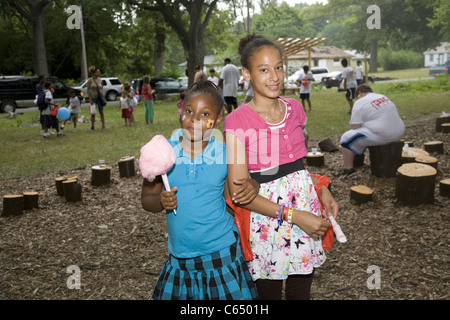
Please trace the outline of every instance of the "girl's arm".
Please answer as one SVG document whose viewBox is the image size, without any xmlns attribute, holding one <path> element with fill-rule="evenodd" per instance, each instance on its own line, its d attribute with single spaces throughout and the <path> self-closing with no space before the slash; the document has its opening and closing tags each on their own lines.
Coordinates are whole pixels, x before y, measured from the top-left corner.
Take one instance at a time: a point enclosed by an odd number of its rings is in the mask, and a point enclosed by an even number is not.
<svg viewBox="0 0 450 320">
<path fill-rule="evenodd" d="M 248 176 L 248 169 L 246 161 L 246 150 L 244 145 L 232 134 L 226 131 L 227 162 L 228 164 L 228 175 L 227 177 L 229 190 L 229 194 L 233 194 L 238 190 L 239 186 L 233 183 L 234 180 L 246 179 Z M 329 222 L 322 219 L 309 212 L 305 211 L 293 210 L 292 222 L 300 227 L 312 237 L 317 237 L 323 235 L 329 226 Z M 276 217 L 276 212 L 281 207 L 277 204 L 259 195 L 258 194 L 250 204 L 242 206 L 252 211 L 271 217 Z"/>
<path fill-rule="evenodd" d="M 163 191 L 163 185 L 162 180 L 160 175 L 151 182 L 144 178 L 142 189 L 141 198 L 141 203 L 144 210 L 156 213 L 165 210 L 163 209 L 170 210 L 176 209 L 177 205 L 177 199 L 175 193 L 177 187 L 171 188 L 171 191 Z"/>
</svg>

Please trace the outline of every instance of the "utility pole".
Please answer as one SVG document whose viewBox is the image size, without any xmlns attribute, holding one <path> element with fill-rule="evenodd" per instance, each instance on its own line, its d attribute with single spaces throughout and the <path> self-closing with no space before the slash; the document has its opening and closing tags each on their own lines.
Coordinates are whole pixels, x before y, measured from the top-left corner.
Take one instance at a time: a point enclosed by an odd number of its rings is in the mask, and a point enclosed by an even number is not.
<svg viewBox="0 0 450 320">
<path fill-rule="evenodd" d="M 80 8 L 80 16 L 81 14 L 80 21 L 81 41 L 82 52 L 81 53 L 81 79 L 83 80 L 88 78 L 87 61 L 86 54 L 86 50 L 84 34 L 84 30 L 83 15 L 81 5 Z"/>
</svg>

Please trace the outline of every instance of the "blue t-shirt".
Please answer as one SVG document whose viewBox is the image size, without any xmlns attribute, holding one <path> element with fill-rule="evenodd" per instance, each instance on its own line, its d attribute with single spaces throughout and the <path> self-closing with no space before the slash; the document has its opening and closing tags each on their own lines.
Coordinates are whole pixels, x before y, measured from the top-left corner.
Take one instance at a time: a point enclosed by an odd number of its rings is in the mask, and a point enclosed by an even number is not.
<svg viewBox="0 0 450 320">
<path fill-rule="evenodd" d="M 179 138 L 182 134 L 181 128 L 169 139 L 169 143 L 173 146 L 176 157 L 176 163 L 167 174 L 171 188 L 178 187 L 176 192 L 177 200 L 176 216 L 172 210 L 167 210 L 167 226 L 169 235 L 168 248 L 170 254 L 178 258 L 191 258 L 215 252 L 233 244 L 236 240 L 233 231 L 235 227 L 232 216 L 226 210 L 226 204 L 223 195 L 225 180 L 227 175 L 226 148 L 224 144 L 211 137 L 205 150 L 193 159 L 181 149 Z"/>
</svg>

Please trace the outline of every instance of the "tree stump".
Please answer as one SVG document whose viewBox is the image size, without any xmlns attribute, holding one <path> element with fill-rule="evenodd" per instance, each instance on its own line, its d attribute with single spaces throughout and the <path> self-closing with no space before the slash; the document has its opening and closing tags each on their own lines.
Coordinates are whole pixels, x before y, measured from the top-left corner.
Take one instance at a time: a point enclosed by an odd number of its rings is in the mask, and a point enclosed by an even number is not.
<svg viewBox="0 0 450 320">
<path fill-rule="evenodd" d="M 135 158 L 133 157 L 122 157 L 118 162 L 120 177 L 131 177 L 136 175 L 135 166 Z"/>
<path fill-rule="evenodd" d="M 401 155 L 402 157 L 402 161 L 401 159 L 402 164 L 407 163 L 413 163 L 418 156 L 429 156 L 429 153 L 426 151 L 419 148 L 408 148 L 408 151 L 403 151 Z"/>
<path fill-rule="evenodd" d="M 444 152 L 443 141 L 430 141 L 424 143 L 424 150 L 431 154 L 443 154 Z"/>
<path fill-rule="evenodd" d="M 355 154 L 353 163 L 353 167 L 356 168 L 361 167 L 365 164 L 364 163 L 365 156 L 363 152 L 361 155 L 357 155 Z"/>
<path fill-rule="evenodd" d="M 81 184 L 75 179 L 67 179 L 62 183 L 63 185 L 64 193 L 64 197 L 67 202 L 74 202 L 81 201 Z"/>
<path fill-rule="evenodd" d="M 432 166 L 433 168 L 437 169 L 438 161 L 438 159 L 434 157 L 430 156 L 422 155 L 420 155 L 415 158 L 415 162 Z"/>
<path fill-rule="evenodd" d="M 326 152 L 334 152 L 339 150 L 339 149 L 329 138 L 318 143 L 318 145 L 321 151 Z"/>
<path fill-rule="evenodd" d="M 371 173 L 377 177 L 386 178 L 395 177 L 397 169 L 401 165 L 402 161 L 402 155 L 403 141 L 396 141 L 385 145 L 373 146 L 369 147 L 369 153 L 371 169 Z"/>
<path fill-rule="evenodd" d="M 450 197 L 450 177 L 449 179 L 445 179 L 440 181 L 439 184 L 440 190 L 440 194 L 441 196 Z"/>
<path fill-rule="evenodd" d="M 374 193 L 373 189 L 363 185 L 359 185 L 351 187 L 350 196 L 350 201 L 353 203 L 358 204 L 362 204 L 367 202 L 373 200 L 373 193 Z"/>
<path fill-rule="evenodd" d="M 445 123 L 441 124 L 441 132 L 444 133 L 450 133 L 450 123 Z"/>
<path fill-rule="evenodd" d="M 110 175 L 111 167 L 109 167 L 105 165 L 96 165 L 98 166 L 93 166 L 92 169 L 91 184 L 94 186 L 99 186 L 106 185 L 110 184 Z"/>
<path fill-rule="evenodd" d="M 435 126 L 436 132 L 442 132 L 441 124 L 442 125 L 444 123 L 450 123 L 450 116 L 446 116 L 442 117 L 436 118 Z"/>
<path fill-rule="evenodd" d="M 24 205 L 24 210 L 30 210 L 34 208 L 38 208 L 39 207 L 38 204 L 39 193 L 35 191 L 29 191 L 23 193 Z"/>
<path fill-rule="evenodd" d="M 435 181 L 437 170 L 431 166 L 417 163 L 405 163 L 398 170 L 396 184 L 395 195 L 398 204 L 412 206 L 423 204 L 428 204 L 433 203 L 434 199 Z"/>
<path fill-rule="evenodd" d="M 306 161 L 307 165 L 317 167 L 323 166 L 324 164 L 324 154 L 320 152 L 309 152 L 306 157 Z"/>
<path fill-rule="evenodd" d="M 24 199 L 23 195 L 4 195 L 3 198 L 3 207 L 2 216 L 19 215 L 23 213 L 24 207 Z"/>
<path fill-rule="evenodd" d="M 62 185 L 62 183 L 68 179 L 73 179 L 77 180 L 79 178 L 76 176 L 67 177 L 69 176 L 62 176 L 64 177 L 59 177 L 55 179 L 55 184 L 57 192 L 57 194 L 63 197 L 64 197 L 63 183 Z"/>
</svg>

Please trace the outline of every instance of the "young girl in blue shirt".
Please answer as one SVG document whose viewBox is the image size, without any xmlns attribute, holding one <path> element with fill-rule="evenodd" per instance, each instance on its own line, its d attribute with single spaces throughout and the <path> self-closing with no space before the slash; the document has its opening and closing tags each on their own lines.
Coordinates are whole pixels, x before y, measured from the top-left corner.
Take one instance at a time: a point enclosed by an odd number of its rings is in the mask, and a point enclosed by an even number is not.
<svg viewBox="0 0 450 320">
<path fill-rule="evenodd" d="M 180 119 L 181 129 L 177 130 L 168 141 L 173 146 L 176 157 L 175 165 L 167 174 L 171 190 L 164 190 L 161 177 L 157 177 L 152 183 L 144 179 L 141 198 L 143 209 L 152 212 L 161 212 L 165 209 L 169 236 L 168 241 L 169 258 L 162 270 L 153 294 L 154 300 L 185 299 L 205 300 L 214 299 L 223 299 L 244 300 L 257 298 L 257 293 L 240 246 L 238 232 L 232 216 L 227 212 L 225 200 L 228 196 L 228 187 L 225 187 L 227 174 L 226 153 L 225 145 L 212 136 L 213 129 L 219 124 L 222 118 L 223 101 L 218 89 L 212 82 L 202 81 L 193 85 L 187 93 Z M 236 202 L 244 204 L 249 203 L 256 197 L 259 186 L 254 180 L 243 179 L 234 182 L 239 187 L 233 196 Z M 217 136 L 222 137 L 219 130 Z"/>
</svg>

